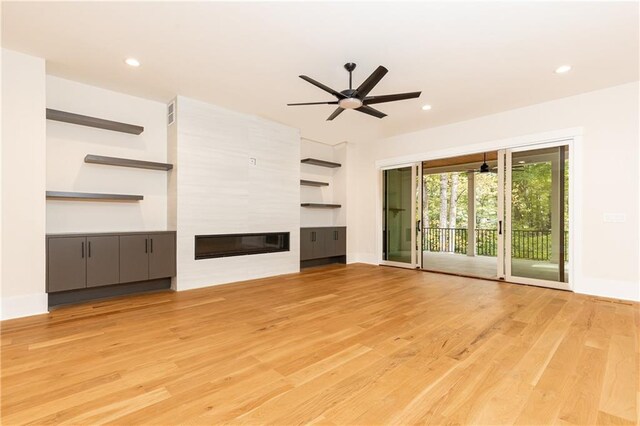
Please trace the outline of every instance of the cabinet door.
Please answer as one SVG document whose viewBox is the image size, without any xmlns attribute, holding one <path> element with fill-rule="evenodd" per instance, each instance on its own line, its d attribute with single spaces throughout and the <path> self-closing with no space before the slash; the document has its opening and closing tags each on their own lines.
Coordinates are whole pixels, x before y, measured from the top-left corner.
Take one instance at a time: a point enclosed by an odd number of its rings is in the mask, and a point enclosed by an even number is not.
<svg viewBox="0 0 640 426">
<path fill-rule="evenodd" d="M 334 246 L 334 256 L 342 256 L 346 255 L 346 227 L 336 227 L 333 234 L 335 235 Z"/>
<path fill-rule="evenodd" d="M 336 252 L 338 236 L 337 232 L 337 228 L 333 227 L 324 228 L 326 243 L 325 241 L 326 246 L 325 251 L 325 257 L 330 257 L 337 256 Z"/>
<path fill-rule="evenodd" d="M 176 275 L 176 247 L 175 234 L 171 233 L 163 233 L 159 234 L 149 234 L 149 279 L 153 279 L 171 277 Z"/>
<path fill-rule="evenodd" d="M 327 247 L 328 235 L 327 228 L 313 228 L 313 233 L 312 237 L 313 243 L 313 247 L 312 258 L 315 259 L 327 257 Z"/>
<path fill-rule="evenodd" d="M 62 237 L 60 238 L 49 238 L 47 244 L 47 263 L 48 267 L 47 280 L 47 286 L 48 292 L 54 292 L 86 288 L 86 237 Z"/>
<path fill-rule="evenodd" d="M 119 236 L 94 236 L 92 237 L 87 237 L 87 287 L 93 287 L 109 285 L 119 283 Z"/>
<path fill-rule="evenodd" d="M 119 242 L 120 251 L 119 255 L 120 261 L 120 277 L 119 282 L 123 283 L 147 280 L 149 276 L 149 242 L 148 235 L 120 235 Z"/>
<path fill-rule="evenodd" d="M 312 235 L 313 229 L 311 228 L 301 228 L 300 239 L 300 260 L 308 260 L 313 258 L 313 233 Z"/>
</svg>

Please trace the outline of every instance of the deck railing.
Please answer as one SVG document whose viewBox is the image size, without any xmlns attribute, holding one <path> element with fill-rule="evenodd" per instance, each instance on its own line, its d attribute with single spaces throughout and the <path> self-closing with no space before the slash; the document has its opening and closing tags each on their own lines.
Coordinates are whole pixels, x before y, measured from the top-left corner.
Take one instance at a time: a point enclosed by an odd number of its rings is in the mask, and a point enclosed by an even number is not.
<svg viewBox="0 0 640 426">
<path fill-rule="evenodd" d="M 550 230 L 512 230 L 512 257 L 520 259 L 541 260 L 547 261 L 551 259 L 551 248 L 552 242 Z M 468 236 L 468 230 L 464 228 L 423 228 L 423 251 L 444 252 L 463 254 L 467 254 Z M 497 256 L 497 229 L 475 229 L 476 240 L 475 253 L 484 256 Z M 568 253 L 568 232 L 564 231 L 565 253 Z M 566 261 L 569 255 L 564 255 Z"/>
</svg>

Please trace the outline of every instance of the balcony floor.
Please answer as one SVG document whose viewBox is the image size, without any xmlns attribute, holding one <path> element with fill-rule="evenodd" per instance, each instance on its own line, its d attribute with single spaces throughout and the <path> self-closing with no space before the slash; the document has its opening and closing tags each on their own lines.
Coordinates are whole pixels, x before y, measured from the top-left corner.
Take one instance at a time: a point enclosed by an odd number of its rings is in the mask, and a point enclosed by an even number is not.
<svg viewBox="0 0 640 426">
<path fill-rule="evenodd" d="M 423 254 L 423 268 L 429 270 L 445 272 L 487 278 L 497 278 L 497 258 L 488 256 L 469 256 L 461 254 L 438 252 L 431 252 L 425 251 Z M 540 261 L 521 259 L 513 259 L 512 264 L 512 275 L 517 276 L 544 280 L 557 281 L 558 271 L 558 265 L 547 261 Z M 568 264 L 565 262 L 565 277 L 568 277 Z"/>
</svg>

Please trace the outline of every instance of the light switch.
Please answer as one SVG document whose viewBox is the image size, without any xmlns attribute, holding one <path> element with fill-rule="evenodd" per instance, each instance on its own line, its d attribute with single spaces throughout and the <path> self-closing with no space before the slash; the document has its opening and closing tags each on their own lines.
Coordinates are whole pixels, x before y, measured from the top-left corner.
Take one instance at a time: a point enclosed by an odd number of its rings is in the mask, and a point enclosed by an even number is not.
<svg viewBox="0 0 640 426">
<path fill-rule="evenodd" d="M 609 223 L 621 223 L 626 222 L 626 215 L 621 213 L 605 213 L 604 216 L 604 222 Z"/>
<path fill-rule="evenodd" d="M 250 158 L 249 160 L 249 164 L 255 166 L 257 165 L 257 161 L 256 158 Z"/>
</svg>

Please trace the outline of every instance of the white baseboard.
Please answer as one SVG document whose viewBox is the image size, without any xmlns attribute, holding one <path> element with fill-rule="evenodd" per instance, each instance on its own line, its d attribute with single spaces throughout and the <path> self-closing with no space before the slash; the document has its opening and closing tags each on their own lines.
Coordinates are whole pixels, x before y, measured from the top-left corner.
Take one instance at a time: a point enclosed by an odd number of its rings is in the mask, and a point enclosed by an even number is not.
<svg viewBox="0 0 640 426">
<path fill-rule="evenodd" d="M 611 280 L 599 278 L 583 277 L 577 281 L 574 289 L 576 293 L 605 297 L 609 298 L 626 300 L 640 302 L 640 282 L 625 281 L 619 280 Z"/>
<path fill-rule="evenodd" d="M 375 254 L 365 253 L 349 253 L 347 256 L 347 264 L 356 263 L 363 263 L 375 265 L 379 265 L 378 264 L 377 258 Z"/>
<path fill-rule="evenodd" d="M 0 302 L 0 319 L 4 320 L 48 313 L 48 297 L 47 293 L 38 293 L 34 294 L 17 296 L 2 298 Z"/>
</svg>

